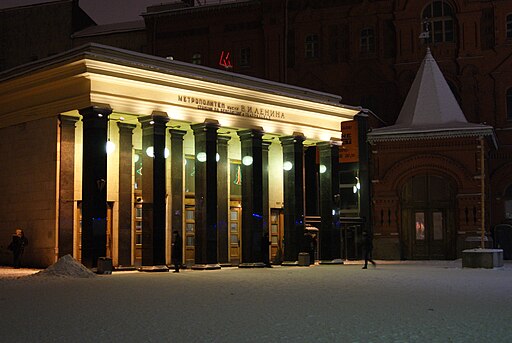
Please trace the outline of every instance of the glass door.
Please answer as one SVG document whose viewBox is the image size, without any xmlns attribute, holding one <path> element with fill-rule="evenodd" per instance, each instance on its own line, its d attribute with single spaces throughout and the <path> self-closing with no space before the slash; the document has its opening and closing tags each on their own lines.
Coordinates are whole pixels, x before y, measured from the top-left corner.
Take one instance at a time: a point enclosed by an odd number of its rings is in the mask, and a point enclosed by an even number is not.
<svg viewBox="0 0 512 343">
<path fill-rule="evenodd" d="M 282 247 L 283 233 L 282 231 L 284 219 L 282 209 L 271 209 L 270 213 L 270 238 L 271 242 L 270 251 L 270 260 L 276 262 L 280 263 L 282 258 Z"/>
<path fill-rule="evenodd" d="M 185 263 L 188 265 L 193 265 L 195 262 L 195 207 L 191 205 L 186 205 L 185 212 Z"/>
<path fill-rule="evenodd" d="M 237 207 L 230 207 L 230 215 L 229 219 L 230 223 L 229 238 L 229 251 L 230 251 L 229 255 L 231 264 L 235 265 L 240 263 L 240 220 L 241 208 Z"/>
</svg>

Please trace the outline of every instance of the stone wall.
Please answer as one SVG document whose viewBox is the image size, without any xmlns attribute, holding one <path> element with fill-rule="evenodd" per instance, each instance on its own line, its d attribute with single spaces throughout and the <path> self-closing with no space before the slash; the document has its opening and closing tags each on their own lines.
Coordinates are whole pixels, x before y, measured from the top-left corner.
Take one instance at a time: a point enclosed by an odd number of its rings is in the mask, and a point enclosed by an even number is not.
<svg viewBox="0 0 512 343">
<path fill-rule="evenodd" d="M 15 229 L 19 227 L 23 229 L 30 245 L 25 250 L 23 261 L 24 266 L 46 266 L 55 262 L 56 230 L 56 205 L 57 145 L 58 125 L 57 116 L 25 123 L 0 129 L 0 154 L 2 161 L 0 171 L 0 188 L 2 192 L 0 199 L 0 264 L 12 264 L 12 255 L 6 248 Z"/>
</svg>

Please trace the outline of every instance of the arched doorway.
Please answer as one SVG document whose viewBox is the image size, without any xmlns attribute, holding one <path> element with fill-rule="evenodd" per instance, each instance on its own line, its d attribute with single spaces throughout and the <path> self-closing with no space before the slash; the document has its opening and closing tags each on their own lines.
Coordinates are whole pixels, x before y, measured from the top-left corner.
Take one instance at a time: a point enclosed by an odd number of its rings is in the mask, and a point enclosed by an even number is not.
<svg viewBox="0 0 512 343">
<path fill-rule="evenodd" d="M 437 175 L 424 174 L 414 176 L 406 182 L 401 191 L 401 202 L 402 216 L 400 238 L 402 257 L 406 259 L 450 259 L 455 257 L 455 190 L 452 184 L 446 179 Z"/>
</svg>

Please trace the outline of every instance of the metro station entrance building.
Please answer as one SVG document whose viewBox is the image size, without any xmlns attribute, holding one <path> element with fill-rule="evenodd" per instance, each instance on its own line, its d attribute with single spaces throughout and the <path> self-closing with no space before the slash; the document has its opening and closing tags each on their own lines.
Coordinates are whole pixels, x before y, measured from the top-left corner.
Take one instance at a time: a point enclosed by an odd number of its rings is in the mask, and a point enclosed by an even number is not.
<svg viewBox="0 0 512 343">
<path fill-rule="evenodd" d="M 104 46 L 91 44 L 0 74 L 0 154 L 3 160 L 0 176 L 0 223 L 1 245 L 5 247 L 15 227 L 22 227 L 31 241 L 24 260 L 27 265 L 48 266 L 64 255 L 71 254 L 88 267 L 95 267 L 99 257 L 111 257 L 115 266 L 154 266 L 170 264 L 172 231 L 177 230 L 182 234 L 184 263 L 200 268 L 216 267 L 225 264 L 259 265 L 267 258 L 282 257 L 283 261 L 296 262 L 303 242 L 305 197 L 317 197 L 320 218 L 319 259 L 329 261 L 340 259 L 339 212 L 337 208 L 340 128 L 343 121 L 352 120 L 361 108 L 342 105 L 338 96 Z M 318 182 L 315 192 L 309 192 L 304 177 L 306 164 L 314 164 Z M 271 244 L 268 252 L 262 247 L 266 231 Z M 306 149 L 315 149 L 314 158 L 305 159 Z M 10 256 L 2 252 L 1 263 L 9 263 Z"/>
</svg>

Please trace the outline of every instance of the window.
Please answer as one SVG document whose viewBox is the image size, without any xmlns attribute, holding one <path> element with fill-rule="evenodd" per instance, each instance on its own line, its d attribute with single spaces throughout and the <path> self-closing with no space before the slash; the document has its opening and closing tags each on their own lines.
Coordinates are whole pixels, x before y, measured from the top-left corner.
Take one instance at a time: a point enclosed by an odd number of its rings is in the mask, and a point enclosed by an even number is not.
<svg viewBox="0 0 512 343">
<path fill-rule="evenodd" d="M 237 160 L 238 161 L 231 161 L 230 164 L 230 196 L 233 198 L 237 198 L 237 199 L 241 197 L 242 174 L 241 169 L 241 162 Z"/>
<path fill-rule="evenodd" d="M 510 88 L 507 90 L 506 99 L 506 107 L 507 114 L 506 112 L 507 118 L 507 120 L 512 121 L 512 88 Z"/>
<path fill-rule="evenodd" d="M 421 31 L 429 31 L 430 35 L 428 41 L 432 43 L 451 42 L 455 42 L 455 36 L 453 12 L 452 7 L 444 0 L 434 1 L 426 6 L 422 13 L 422 18 L 424 26 Z"/>
<path fill-rule="evenodd" d="M 505 217 L 507 219 L 512 219 L 512 185 L 510 186 L 508 186 L 506 190 L 504 195 Z"/>
<path fill-rule="evenodd" d="M 195 193 L 195 160 L 194 156 L 186 156 L 185 159 L 185 192 L 188 193 Z"/>
<path fill-rule="evenodd" d="M 360 40 L 360 52 L 364 54 L 370 53 L 374 53 L 375 51 L 375 36 L 374 29 L 372 28 L 365 28 L 361 31 Z"/>
<path fill-rule="evenodd" d="M 319 56 L 319 39 L 318 35 L 314 34 L 312 35 L 307 35 L 305 39 L 305 57 L 310 59 L 313 58 L 318 58 Z"/>
<path fill-rule="evenodd" d="M 358 176 L 358 170 L 344 170 L 340 172 L 340 194 L 339 205 L 341 216 L 359 216 L 359 203 L 360 187 L 361 187 Z"/>
<path fill-rule="evenodd" d="M 251 52 L 250 48 L 241 48 L 240 51 L 239 62 L 239 66 L 250 66 L 250 62 Z"/>
<path fill-rule="evenodd" d="M 191 63 L 193 64 L 200 65 L 202 64 L 202 55 L 200 53 L 196 53 L 192 55 Z"/>
<path fill-rule="evenodd" d="M 508 39 L 512 39 L 512 14 L 508 14 L 506 18 L 506 38 Z"/>
</svg>

